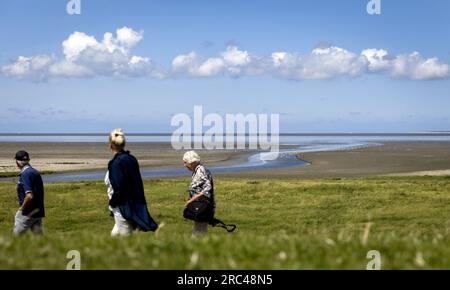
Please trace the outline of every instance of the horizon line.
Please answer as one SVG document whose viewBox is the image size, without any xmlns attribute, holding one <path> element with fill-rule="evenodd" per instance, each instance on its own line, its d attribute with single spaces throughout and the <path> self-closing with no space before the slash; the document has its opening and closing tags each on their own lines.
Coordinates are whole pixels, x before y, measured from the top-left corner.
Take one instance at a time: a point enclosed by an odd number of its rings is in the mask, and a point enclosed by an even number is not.
<svg viewBox="0 0 450 290">
<path fill-rule="evenodd" d="M 409 136 L 414 135 L 419 135 L 450 136 L 450 131 L 417 131 L 415 132 L 309 132 L 311 133 L 304 132 L 282 133 L 278 133 L 279 136 L 376 136 L 400 136 L 405 135 Z M 108 136 L 110 133 L 71 133 L 67 132 L 63 133 L 50 133 L 46 132 L 42 133 L 0 133 L 0 137 L 3 136 L 25 136 L 29 137 L 36 136 Z M 161 132 L 163 133 L 125 133 L 126 136 L 144 136 L 153 137 L 172 136 L 174 133 Z M 231 134 L 223 133 L 222 136 L 259 136 L 259 133 L 254 134 L 246 133 L 242 134 L 234 133 Z M 178 135 L 204 136 L 206 134 L 204 133 L 179 133 Z M 213 134 L 213 136 L 218 136 L 221 134 Z M 266 134 L 271 135 L 271 133 L 269 132 Z"/>
</svg>

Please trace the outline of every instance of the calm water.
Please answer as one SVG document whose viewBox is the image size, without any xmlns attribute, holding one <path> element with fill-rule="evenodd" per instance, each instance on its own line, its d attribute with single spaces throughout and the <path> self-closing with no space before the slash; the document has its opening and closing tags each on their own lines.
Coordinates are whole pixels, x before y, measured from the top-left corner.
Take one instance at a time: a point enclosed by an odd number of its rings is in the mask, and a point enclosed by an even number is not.
<svg viewBox="0 0 450 290">
<path fill-rule="evenodd" d="M 268 160 L 270 156 L 277 153 L 266 152 L 258 153 L 249 156 L 247 160 L 243 163 L 225 166 L 208 167 L 212 173 L 239 172 L 252 170 L 271 169 L 285 168 L 295 166 L 305 166 L 309 164 L 303 160 L 299 160 L 296 156 L 297 153 L 337 150 L 345 150 L 370 146 L 375 146 L 380 144 L 372 143 L 352 143 L 350 144 L 321 144 L 302 146 L 297 149 L 284 150 L 278 153 L 278 157 L 273 160 Z M 71 181 L 92 180 L 103 180 L 105 176 L 105 170 L 103 171 L 76 173 L 72 173 L 53 175 L 49 175 L 43 176 L 45 182 Z M 186 176 L 191 175 L 186 168 L 180 166 L 179 168 L 151 169 L 141 169 L 142 178 L 162 177 L 186 175 Z"/>
</svg>

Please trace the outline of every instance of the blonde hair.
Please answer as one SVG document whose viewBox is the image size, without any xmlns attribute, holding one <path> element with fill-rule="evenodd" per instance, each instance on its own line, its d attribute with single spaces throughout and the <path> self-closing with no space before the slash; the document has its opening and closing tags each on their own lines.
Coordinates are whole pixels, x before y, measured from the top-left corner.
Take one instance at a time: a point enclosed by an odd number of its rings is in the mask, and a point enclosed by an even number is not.
<svg viewBox="0 0 450 290">
<path fill-rule="evenodd" d="M 110 144 L 114 146 L 117 149 L 122 149 L 124 148 L 126 144 L 126 139 L 123 130 L 119 128 L 118 128 L 116 129 L 115 129 L 110 132 L 109 139 Z"/>
<path fill-rule="evenodd" d="M 199 155 L 194 151 L 188 151 L 184 154 L 183 158 L 183 162 L 184 161 L 188 163 L 192 163 L 197 162 L 198 164 L 201 160 Z"/>
</svg>

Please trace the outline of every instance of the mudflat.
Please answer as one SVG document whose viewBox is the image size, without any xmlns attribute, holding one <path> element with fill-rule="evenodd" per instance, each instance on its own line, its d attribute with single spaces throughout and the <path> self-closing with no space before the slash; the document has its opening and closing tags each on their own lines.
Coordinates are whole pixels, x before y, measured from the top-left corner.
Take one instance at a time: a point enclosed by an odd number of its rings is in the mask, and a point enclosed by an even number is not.
<svg viewBox="0 0 450 290">
<path fill-rule="evenodd" d="M 318 152 L 299 154 L 298 157 L 311 163 L 310 165 L 306 166 L 216 174 L 222 177 L 239 178 L 314 178 L 357 177 L 387 175 L 450 175 L 450 142 L 444 141 L 407 141 L 405 142 L 383 142 L 382 146 L 340 151 Z M 22 149 L 27 150 L 31 156 L 33 166 L 44 172 L 90 171 L 105 169 L 112 156 L 107 143 L 84 143 L 38 142 L 30 143 L 18 142 L 0 142 L 0 173 L 11 172 L 17 172 L 13 158 L 15 152 Z M 129 143 L 127 147 L 138 159 L 142 168 L 182 167 L 182 156 L 184 151 L 174 150 L 169 143 L 157 143 L 153 142 L 143 143 Z M 204 163 L 208 166 L 213 166 L 233 164 L 243 162 L 255 151 L 245 150 L 198 150 Z"/>
<path fill-rule="evenodd" d="M 312 164 L 302 167 L 295 167 L 248 172 L 230 173 L 224 174 L 228 177 L 261 178 L 321 178 L 360 177 L 386 175 L 450 175 L 450 142 L 444 141 L 409 141 L 405 142 L 383 142 L 383 146 L 370 147 L 351 150 L 307 153 L 299 154 L 299 158 L 307 161 Z"/>
<path fill-rule="evenodd" d="M 114 157 L 107 143 L 92 142 L 88 143 L 70 142 L 0 142 L 0 173 L 10 172 L 14 172 L 18 171 L 15 165 L 13 158 L 16 151 L 21 150 L 25 150 L 29 152 L 33 166 L 43 172 L 57 172 L 86 171 L 102 169 L 106 168 L 109 160 Z M 172 148 L 170 143 L 140 142 L 135 143 L 129 143 L 125 148 L 138 158 L 141 167 L 183 167 L 182 158 L 184 151 L 179 151 Z M 204 160 L 213 165 L 226 165 L 232 163 L 240 162 L 242 158 L 246 158 L 250 152 L 243 150 L 198 150 Z"/>
</svg>

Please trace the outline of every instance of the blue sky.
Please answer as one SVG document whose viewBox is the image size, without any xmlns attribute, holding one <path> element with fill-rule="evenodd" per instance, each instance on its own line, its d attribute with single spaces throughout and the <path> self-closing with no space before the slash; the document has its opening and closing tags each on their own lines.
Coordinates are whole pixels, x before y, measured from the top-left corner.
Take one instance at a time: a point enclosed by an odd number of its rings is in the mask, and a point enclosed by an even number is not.
<svg viewBox="0 0 450 290">
<path fill-rule="evenodd" d="M 82 0 L 82 15 L 66 14 L 66 1 L 8 1 L 0 0 L 0 115 L 0 132 L 103 132 L 119 126 L 130 132 L 171 132 L 170 119 L 175 113 L 192 113 L 194 105 L 203 105 L 205 113 L 280 113 L 281 132 L 396 132 L 434 130 L 450 130 L 450 77 L 448 65 L 450 61 L 450 2 L 445 0 L 426 1 L 382 0 L 382 15 L 367 15 L 366 0 L 276 1 L 261 0 L 233 1 L 122 1 Z M 106 45 L 103 35 L 111 32 L 111 43 Z"/>
</svg>

